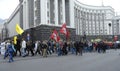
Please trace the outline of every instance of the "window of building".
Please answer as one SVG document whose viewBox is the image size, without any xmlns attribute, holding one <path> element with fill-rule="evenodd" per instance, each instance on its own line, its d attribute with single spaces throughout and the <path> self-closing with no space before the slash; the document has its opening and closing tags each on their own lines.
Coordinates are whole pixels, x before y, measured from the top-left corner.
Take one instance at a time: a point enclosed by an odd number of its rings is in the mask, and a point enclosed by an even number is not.
<svg viewBox="0 0 120 71">
<path fill-rule="evenodd" d="M 38 16 L 38 12 L 39 13 L 37 9 L 35 12 L 35 16 Z"/>
<path fill-rule="evenodd" d="M 48 10 L 50 5 L 49 4 L 49 0 L 47 3 L 47 6 Z"/>
<path fill-rule="evenodd" d="M 47 11 L 47 15 L 49 18 L 49 11 Z"/>
<path fill-rule="evenodd" d="M 35 7 L 37 7 L 37 1 L 35 1 Z"/>
</svg>

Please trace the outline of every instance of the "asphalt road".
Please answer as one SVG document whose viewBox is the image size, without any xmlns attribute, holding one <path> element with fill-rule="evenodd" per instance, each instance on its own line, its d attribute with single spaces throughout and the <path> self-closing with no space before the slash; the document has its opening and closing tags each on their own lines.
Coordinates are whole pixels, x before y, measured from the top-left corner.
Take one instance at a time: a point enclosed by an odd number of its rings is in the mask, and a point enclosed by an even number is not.
<svg viewBox="0 0 120 71">
<path fill-rule="evenodd" d="M 70 55 L 64 56 L 59 57 L 55 55 L 49 56 L 47 58 L 43 58 L 39 56 L 29 57 L 24 58 L 20 57 L 18 57 L 14 58 L 15 62 L 11 63 L 9 63 L 7 62 L 8 58 L 7 60 L 3 60 L 0 56 L 0 71 L 120 71 L 120 54 L 119 56 L 120 50 L 108 50 L 107 53 L 103 54 L 104 53 L 98 54 L 100 53 L 84 53 L 83 56 Z"/>
</svg>

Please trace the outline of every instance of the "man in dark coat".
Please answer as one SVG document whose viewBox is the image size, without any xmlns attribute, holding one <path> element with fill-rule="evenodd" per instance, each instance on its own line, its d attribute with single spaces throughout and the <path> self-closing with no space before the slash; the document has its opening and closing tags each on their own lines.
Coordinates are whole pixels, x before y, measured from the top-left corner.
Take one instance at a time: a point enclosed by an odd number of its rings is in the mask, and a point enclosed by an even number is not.
<svg viewBox="0 0 120 71">
<path fill-rule="evenodd" d="M 31 53 L 33 57 L 34 55 L 33 51 L 34 45 L 35 44 L 31 41 L 27 41 L 27 49 L 26 50 L 28 51 L 27 55 L 29 55 L 29 50 Z"/>
<path fill-rule="evenodd" d="M 21 47 L 20 43 L 21 45 L 21 41 L 18 37 L 17 42 L 17 44 L 15 46 L 16 51 L 15 56 L 17 55 L 17 52 L 19 52 L 19 56 L 21 56 L 21 50 L 20 52 Z"/>
<path fill-rule="evenodd" d="M 82 42 L 80 41 L 78 45 L 79 49 L 79 53 L 82 57 L 83 50 L 82 52 L 83 49 L 83 45 L 84 46 Z"/>
</svg>

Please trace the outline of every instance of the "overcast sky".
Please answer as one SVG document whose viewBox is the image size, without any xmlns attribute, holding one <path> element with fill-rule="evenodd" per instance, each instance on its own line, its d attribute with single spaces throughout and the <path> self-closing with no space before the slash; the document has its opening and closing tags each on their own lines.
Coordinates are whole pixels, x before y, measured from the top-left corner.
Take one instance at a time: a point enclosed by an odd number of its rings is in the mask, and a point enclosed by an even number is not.
<svg viewBox="0 0 120 71">
<path fill-rule="evenodd" d="M 0 18 L 5 19 L 9 18 L 9 17 L 13 11 L 14 11 L 17 6 L 19 2 L 19 0 L 0 0 Z"/>
<path fill-rule="evenodd" d="M 13 11 L 14 11 L 17 6 L 19 2 L 19 0 L 0 0 L 0 18 L 5 19 L 9 18 L 9 17 Z M 103 0 L 104 5 L 107 6 L 112 6 L 115 10 L 116 12 L 120 12 L 120 0 Z M 90 5 L 101 6 L 102 4 L 102 0 L 77 0 L 80 1 L 82 3 Z"/>
</svg>

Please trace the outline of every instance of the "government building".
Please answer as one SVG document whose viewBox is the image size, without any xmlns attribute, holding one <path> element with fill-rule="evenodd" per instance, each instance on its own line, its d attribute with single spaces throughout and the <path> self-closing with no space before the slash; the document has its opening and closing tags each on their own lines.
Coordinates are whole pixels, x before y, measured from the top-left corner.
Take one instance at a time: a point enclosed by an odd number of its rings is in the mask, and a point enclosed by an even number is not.
<svg viewBox="0 0 120 71">
<path fill-rule="evenodd" d="M 66 23 L 67 27 L 70 32 L 70 39 L 73 40 L 81 40 L 79 39 L 85 36 L 87 36 L 93 38 L 101 37 L 106 38 L 108 38 L 109 35 L 111 39 L 113 35 L 119 35 L 120 33 L 120 16 L 116 16 L 115 13 L 114 9 L 110 6 L 94 6 L 83 4 L 76 0 L 19 0 L 20 3 L 19 4 L 12 14 L 5 23 L 5 27 L 7 31 L 7 37 L 13 37 L 14 35 L 18 35 L 15 29 L 15 25 L 18 24 L 19 24 L 21 28 L 25 31 L 22 35 L 22 37 L 27 37 L 25 36 L 29 33 L 33 38 L 31 39 L 36 40 L 48 40 L 52 32 L 50 32 L 54 29 L 55 29 L 59 32 L 60 29 L 63 23 Z M 64 39 L 64 35 L 63 35 L 59 33 L 60 37 Z"/>
</svg>

